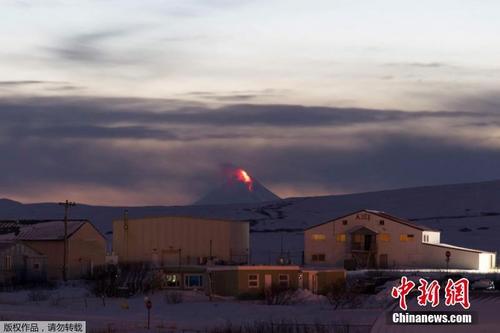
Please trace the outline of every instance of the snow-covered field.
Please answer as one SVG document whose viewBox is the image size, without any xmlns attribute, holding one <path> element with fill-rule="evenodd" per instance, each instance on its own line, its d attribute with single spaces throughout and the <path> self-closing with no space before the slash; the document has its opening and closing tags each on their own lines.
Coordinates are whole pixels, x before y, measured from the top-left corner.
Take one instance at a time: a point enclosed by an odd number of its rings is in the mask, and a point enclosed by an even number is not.
<svg viewBox="0 0 500 333">
<path fill-rule="evenodd" d="M 390 290 L 398 281 L 388 281 L 383 290 L 374 295 L 364 295 L 358 308 L 352 309 L 347 308 L 335 309 L 324 297 L 311 294 L 307 291 L 299 291 L 294 299 L 296 303 L 292 305 L 266 305 L 261 301 L 240 301 L 230 298 L 216 298 L 211 301 L 203 293 L 194 291 L 182 291 L 183 302 L 178 304 L 168 304 L 165 299 L 165 291 L 160 291 L 148 296 L 152 299 L 151 322 L 152 332 L 179 332 L 193 330 L 203 331 L 215 327 L 226 327 L 230 323 L 234 326 L 266 322 L 296 324 L 316 325 L 321 324 L 331 327 L 335 325 L 349 326 L 349 332 L 492 332 L 498 332 L 499 318 L 500 292 L 480 292 L 471 294 L 471 310 L 478 319 L 479 324 L 449 326 L 393 325 L 387 323 L 387 313 L 395 309 L 397 303 L 390 295 Z M 55 320 L 86 321 L 90 332 L 104 332 L 109 329 L 114 332 L 146 332 L 146 312 L 143 296 L 136 296 L 129 298 L 110 298 L 102 299 L 91 295 L 83 283 L 42 291 L 47 299 L 35 301 L 28 291 L 6 292 L 0 293 L 0 320 Z M 441 305 L 435 309 L 425 308 L 426 311 L 441 311 L 460 310 L 459 306 L 452 308 Z M 421 311 L 414 297 L 409 299 L 409 311 Z"/>
<path fill-rule="evenodd" d="M 194 291 L 183 291 L 183 302 L 179 304 L 168 304 L 165 299 L 165 290 L 149 295 L 153 305 L 151 312 L 151 328 L 169 328 L 176 331 L 189 330 L 202 330 L 213 327 L 223 327 L 230 323 L 234 325 L 247 324 L 255 322 L 294 323 L 315 325 L 320 323 L 329 324 L 353 325 L 363 332 L 367 332 L 383 309 L 372 306 L 362 309 L 347 309 L 335 310 L 323 296 L 313 295 L 306 291 L 297 292 L 294 305 L 266 305 L 261 301 L 239 301 L 227 298 L 218 298 L 211 301 L 204 294 Z M 129 298 L 107 298 L 103 300 L 92 295 L 82 286 L 67 287 L 44 291 L 49 299 L 38 301 L 30 300 L 29 291 L 7 292 L 0 293 L 0 320 L 85 320 L 90 329 L 112 328 L 118 331 L 141 331 L 146 324 L 146 312 L 143 296 L 136 296 Z"/>
</svg>

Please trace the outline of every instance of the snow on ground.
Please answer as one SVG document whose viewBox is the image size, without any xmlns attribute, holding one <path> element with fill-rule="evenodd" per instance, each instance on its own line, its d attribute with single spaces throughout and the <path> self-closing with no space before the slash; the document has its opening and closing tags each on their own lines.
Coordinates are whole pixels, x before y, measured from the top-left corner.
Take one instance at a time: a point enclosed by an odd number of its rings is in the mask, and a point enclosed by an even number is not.
<svg viewBox="0 0 500 333">
<path fill-rule="evenodd" d="M 380 309 L 346 309 L 334 310 L 322 296 L 314 295 L 307 291 L 299 291 L 296 299 L 297 303 L 293 305 L 266 305 L 258 301 L 241 301 L 225 298 L 209 301 L 208 297 L 196 291 L 183 291 L 184 302 L 177 304 L 167 304 L 164 291 L 150 295 L 153 305 L 151 313 L 152 327 L 170 327 L 178 330 L 201 329 L 226 326 L 229 322 L 234 325 L 261 322 L 312 324 L 348 324 L 363 325 L 364 331 L 368 329 L 381 313 Z M 143 296 L 135 296 L 128 299 L 120 298 L 108 298 L 104 300 L 90 295 L 83 286 L 71 286 L 45 291 L 49 296 L 47 300 L 36 301 L 30 300 L 27 291 L 7 292 L 0 293 L 0 320 L 86 320 L 89 328 L 111 328 L 125 330 L 143 328 L 146 322 L 146 312 Z"/>
<path fill-rule="evenodd" d="M 203 293 L 195 291 L 182 291 L 183 302 L 179 304 L 168 304 L 165 299 L 166 290 L 149 295 L 153 304 L 151 312 L 151 327 L 158 332 L 190 330 L 202 330 L 213 327 L 225 327 L 230 323 L 235 326 L 263 322 L 302 324 L 350 325 L 350 332 L 423 332 L 498 332 L 498 309 L 500 305 L 500 292 L 471 292 L 471 310 L 478 319 L 480 324 L 447 326 L 395 325 L 387 323 L 387 314 L 395 309 L 397 303 L 389 294 L 393 286 L 397 284 L 398 280 L 390 280 L 374 295 L 363 295 L 363 301 L 358 309 L 336 309 L 328 303 L 324 296 L 315 295 L 306 290 L 301 290 L 297 292 L 295 305 L 266 305 L 259 301 L 238 301 L 232 298 L 223 298 L 215 297 L 212 302 Z M 91 330 L 112 328 L 117 332 L 143 332 L 146 324 L 146 312 L 143 295 L 129 298 L 107 298 L 103 300 L 90 294 L 84 283 L 77 283 L 43 291 L 48 299 L 32 300 L 32 291 L 0 292 L 0 320 L 85 320 Z M 409 301 L 409 311 L 437 311 L 464 310 L 446 307 L 442 303 L 435 309 L 417 307 L 414 296 Z"/>
</svg>

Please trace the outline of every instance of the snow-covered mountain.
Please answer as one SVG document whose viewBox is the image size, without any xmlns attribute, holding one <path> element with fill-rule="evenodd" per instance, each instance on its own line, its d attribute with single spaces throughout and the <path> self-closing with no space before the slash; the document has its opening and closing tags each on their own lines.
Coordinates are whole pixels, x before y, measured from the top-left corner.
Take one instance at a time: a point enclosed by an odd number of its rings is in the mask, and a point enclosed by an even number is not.
<svg viewBox="0 0 500 333">
<path fill-rule="evenodd" d="M 451 244 L 500 252 L 500 181 L 421 187 L 355 194 L 314 197 L 289 198 L 272 202 L 218 205 L 174 206 L 125 207 L 114 207 L 78 205 L 70 210 L 70 217 L 75 219 L 84 218 L 90 219 L 111 240 L 112 220 L 121 218 L 126 208 L 131 218 L 137 217 L 171 215 L 183 215 L 203 217 L 212 217 L 250 221 L 252 230 L 251 242 L 253 262 L 272 262 L 278 256 L 283 242 L 283 250 L 299 262 L 303 247 L 302 230 L 307 227 L 364 208 L 384 211 L 400 217 L 406 218 L 442 231 L 442 241 Z M 25 204 L 3 199 L 0 202 L 0 219 L 38 219 L 63 218 L 63 208 L 54 203 Z"/>
<path fill-rule="evenodd" d="M 196 205 L 216 205 L 223 204 L 246 203 L 259 203 L 279 200 L 280 198 L 269 190 L 256 179 L 252 177 L 244 170 L 240 168 L 232 168 L 226 171 L 225 181 L 222 185 L 211 191 L 194 203 Z"/>
</svg>

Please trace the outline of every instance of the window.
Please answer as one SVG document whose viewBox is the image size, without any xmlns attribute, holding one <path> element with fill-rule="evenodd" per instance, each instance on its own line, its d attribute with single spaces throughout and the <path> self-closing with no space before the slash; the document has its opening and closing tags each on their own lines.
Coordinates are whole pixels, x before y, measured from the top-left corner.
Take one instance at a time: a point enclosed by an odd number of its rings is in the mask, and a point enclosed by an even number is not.
<svg viewBox="0 0 500 333">
<path fill-rule="evenodd" d="M 326 236 L 323 234 L 313 234 L 312 237 L 313 240 L 318 241 L 322 241 L 326 239 Z"/>
<path fill-rule="evenodd" d="M 382 241 L 386 242 L 390 241 L 390 234 L 386 233 L 383 233 L 379 234 L 379 240 Z"/>
<path fill-rule="evenodd" d="M 380 220 L 379 223 L 380 225 L 384 225 L 385 223 L 385 221 L 384 220 Z"/>
<path fill-rule="evenodd" d="M 348 221 L 346 220 L 344 220 L 342 221 L 343 225 L 347 225 L 348 223 Z"/>
<path fill-rule="evenodd" d="M 312 261 L 315 262 L 324 262 L 325 260 L 325 254 L 312 254 Z"/>
<path fill-rule="evenodd" d="M 346 240 L 346 234 L 344 233 L 340 233 L 342 234 L 336 234 L 336 241 L 339 242 L 345 242 Z"/>
<path fill-rule="evenodd" d="M 429 235 L 424 235 L 423 238 L 424 238 L 424 242 L 429 242 Z"/>
<path fill-rule="evenodd" d="M 289 275 L 287 274 L 280 274 L 279 277 L 279 287 L 286 288 L 290 287 L 289 286 Z"/>
<path fill-rule="evenodd" d="M 252 274 L 248 275 L 248 287 L 251 288 L 258 288 L 259 286 L 259 275 L 257 274 Z"/>
<path fill-rule="evenodd" d="M 412 234 L 401 234 L 400 237 L 400 241 L 403 242 L 412 241 L 414 239 L 414 235 Z"/>
<path fill-rule="evenodd" d="M 8 255 L 6 257 L 5 255 L 4 262 L 4 269 L 7 270 L 12 270 L 12 256 Z"/>
<path fill-rule="evenodd" d="M 185 287 L 188 288 L 199 288 L 203 287 L 203 276 L 201 275 L 186 275 L 185 278 Z"/>
</svg>

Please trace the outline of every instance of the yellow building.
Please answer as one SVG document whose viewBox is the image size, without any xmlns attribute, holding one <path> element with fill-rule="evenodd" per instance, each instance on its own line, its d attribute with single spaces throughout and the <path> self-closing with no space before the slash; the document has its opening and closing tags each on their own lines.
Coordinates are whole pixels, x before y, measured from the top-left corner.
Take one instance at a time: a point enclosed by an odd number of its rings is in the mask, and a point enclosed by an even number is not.
<svg viewBox="0 0 500 333">
<path fill-rule="evenodd" d="M 88 220 L 68 221 L 68 246 L 67 275 L 69 279 L 77 279 L 87 277 L 92 274 L 94 266 L 103 265 L 105 261 L 106 249 L 106 242 L 104 237 Z M 49 279 L 62 279 L 64 256 L 64 221 L 50 221 L 35 224 L 20 225 L 16 233 L 6 235 L 2 235 L 2 239 L 8 239 L 20 241 L 40 253 L 47 257 L 47 274 Z"/>
<path fill-rule="evenodd" d="M 249 244 L 249 223 L 245 222 L 189 217 L 166 216 L 168 217 L 159 217 L 132 219 L 125 218 L 113 221 L 113 251 L 118 257 L 118 263 L 152 263 L 155 267 L 196 265 L 208 263 L 244 264 L 248 262 Z"/>
</svg>

